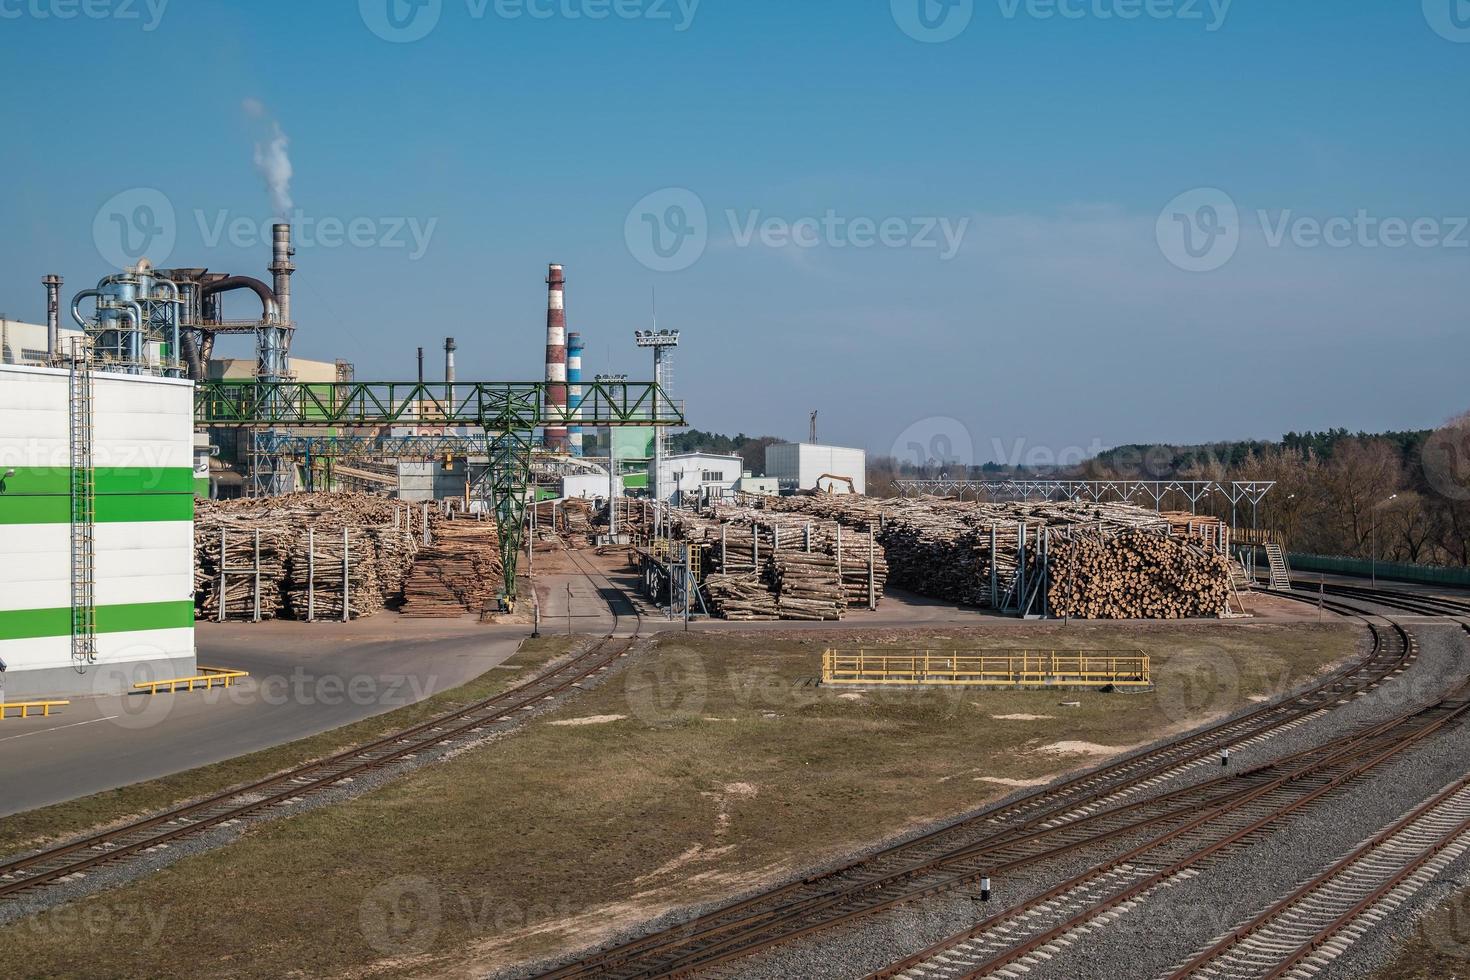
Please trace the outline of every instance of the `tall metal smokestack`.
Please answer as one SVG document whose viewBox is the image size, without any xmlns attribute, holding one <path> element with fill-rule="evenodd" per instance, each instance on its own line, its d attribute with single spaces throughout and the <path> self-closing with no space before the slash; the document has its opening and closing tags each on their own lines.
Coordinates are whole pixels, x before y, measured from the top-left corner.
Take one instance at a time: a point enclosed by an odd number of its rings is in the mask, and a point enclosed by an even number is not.
<svg viewBox="0 0 1470 980">
<path fill-rule="evenodd" d="M 417 347 L 417 377 L 418 383 L 421 387 L 425 381 L 424 366 L 424 347 Z"/>
<path fill-rule="evenodd" d="M 276 296 L 280 317 L 283 324 L 289 326 L 293 324 L 291 305 L 291 278 L 296 268 L 290 259 L 294 254 L 291 227 L 288 223 L 275 223 L 273 227 L 273 260 L 269 270 L 273 275 L 273 289 Z"/>
<path fill-rule="evenodd" d="M 581 382 L 582 358 L 584 348 L 581 333 L 572 332 L 567 335 L 567 356 L 566 375 L 568 383 L 568 405 L 574 419 L 580 419 L 581 413 L 580 409 L 583 393 Z M 579 425 L 573 425 L 568 430 L 568 452 L 575 457 L 583 457 L 583 428 Z"/>
<path fill-rule="evenodd" d="M 456 345 L 453 337 L 448 337 L 445 341 L 444 349 L 445 353 L 445 363 L 446 401 L 450 403 L 446 408 L 452 412 L 452 403 L 455 397 L 454 384 L 456 379 L 455 372 L 455 357 Z"/>
<path fill-rule="evenodd" d="M 55 363 L 59 350 L 60 294 L 63 283 L 63 277 L 54 273 L 44 277 L 42 282 L 46 289 L 47 297 L 47 345 L 48 363 Z"/>
<path fill-rule="evenodd" d="M 550 264 L 547 282 L 548 288 L 546 378 L 548 408 L 565 408 L 567 404 L 567 377 L 566 318 L 564 300 L 565 277 L 561 264 Z M 547 448 L 556 451 L 565 451 L 567 443 L 567 429 L 563 427 L 547 427 L 545 435 Z"/>
</svg>

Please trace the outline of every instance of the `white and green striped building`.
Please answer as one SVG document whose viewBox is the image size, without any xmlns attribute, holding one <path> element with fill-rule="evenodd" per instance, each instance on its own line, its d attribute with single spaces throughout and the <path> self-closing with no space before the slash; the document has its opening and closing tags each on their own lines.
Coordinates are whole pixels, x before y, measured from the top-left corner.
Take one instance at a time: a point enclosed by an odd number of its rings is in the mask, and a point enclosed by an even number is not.
<svg viewBox="0 0 1470 980">
<path fill-rule="evenodd" d="M 95 610 L 95 660 L 80 663 L 73 657 L 70 401 L 68 370 L 0 365 L 0 475 L 6 475 L 0 498 L 0 658 L 7 667 L 0 679 L 6 699 L 123 691 L 136 679 L 191 675 L 196 667 L 193 622 L 193 556 L 194 472 L 192 411 L 193 385 L 187 380 L 105 373 L 94 373 L 91 390 L 95 500 L 93 603 Z"/>
</svg>

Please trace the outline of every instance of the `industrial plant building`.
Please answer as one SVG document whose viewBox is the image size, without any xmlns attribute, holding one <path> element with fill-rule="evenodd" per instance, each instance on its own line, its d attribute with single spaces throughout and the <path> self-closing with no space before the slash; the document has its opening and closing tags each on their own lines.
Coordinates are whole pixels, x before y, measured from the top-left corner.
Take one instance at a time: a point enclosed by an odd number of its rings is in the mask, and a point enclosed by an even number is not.
<svg viewBox="0 0 1470 980">
<path fill-rule="evenodd" d="M 723 499 L 732 495 L 737 484 L 744 474 L 744 461 L 739 455 L 731 455 L 694 452 L 663 457 L 658 464 L 649 463 L 650 481 L 654 476 L 653 466 L 660 465 L 656 483 L 661 488 L 660 495 L 665 501 L 678 505 Z"/>
<path fill-rule="evenodd" d="M 194 516 L 193 389 L 188 380 L 106 373 L 81 378 L 67 369 L 3 366 L 0 370 L 0 512 L 9 560 L 0 564 L 0 684 L 9 700 L 35 695 L 105 693 L 126 690 L 134 680 L 189 676 L 195 672 L 193 585 Z M 89 459 L 74 456 L 84 444 Z"/>
<path fill-rule="evenodd" d="M 765 475 L 778 480 L 784 493 L 800 490 L 816 490 L 824 492 L 865 494 L 866 455 L 865 450 L 807 443 L 772 444 L 766 448 Z"/>
<path fill-rule="evenodd" d="M 48 364 L 48 326 L 5 319 L 0 319 L 0 364 L 42 366 Z M 61 350 L 68 350 L 74 341 L 80 341 L 84 335 L 82 330 L 60 329 L 58 341 Z"/>
</svg>

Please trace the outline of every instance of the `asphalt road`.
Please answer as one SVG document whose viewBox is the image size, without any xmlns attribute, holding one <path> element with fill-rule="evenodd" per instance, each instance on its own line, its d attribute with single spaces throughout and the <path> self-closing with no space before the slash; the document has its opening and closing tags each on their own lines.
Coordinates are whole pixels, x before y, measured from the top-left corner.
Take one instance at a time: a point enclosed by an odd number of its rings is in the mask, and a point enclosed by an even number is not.
<svg viewBox="0 0 1470 980">
<path fill-rule="evenodd" d="M 389 612 L 347 624 L 272 622 L 257 624 L 198 624 L 197 641 L 201 665 L 249 670 L 251 677 L 227 691 L 75 699 L 53 717 L 0 722 L 0 816 L 61 802 L 205 765 L 306 737 L 415 702 L 468 681 L 509 658 L 529 631 L 526 627 L 484 625 L 474 621 L 405 620 Z"/>
</svg>

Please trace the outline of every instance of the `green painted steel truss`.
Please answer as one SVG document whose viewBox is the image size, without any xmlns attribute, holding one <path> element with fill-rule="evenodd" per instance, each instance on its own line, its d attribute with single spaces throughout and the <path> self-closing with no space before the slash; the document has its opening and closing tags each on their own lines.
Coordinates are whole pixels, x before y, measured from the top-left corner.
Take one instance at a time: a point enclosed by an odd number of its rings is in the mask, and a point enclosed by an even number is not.
<svg viewBox="0 0 1470 980">
<path fill-rule="evenodd" d="M 264 382 L 252 381 L 203 381 L 195 384 L 195 423 L 202 426 L 249 427 L 257 429 L 411 424 L 464 426 L 483 429 L 490 463 L 488 481 L 499 530 L 500 548 L 505 574 L 505 598 L 513 607 L 517 594 L 518 551 L 522 543 L 535 429 L 544 427 L 583 426 L 685 426 L 682 403 L 674 402 L 657 383 L 619 382 L 582 382 L 583 396 L 575 410 L 552 401 L 553 392 L 563 401 L 565 386 L 536 382 L 466 382 L 425 384 L 390 382 Z"/>
<path fill-rule="evenodd" d="M 386 382 L 349 382 L 327 383 L 232 381 L 203 381 L 195 384 L 195 422 L 200 425 L 272 427 L 327 426 L 370 426 L 406 423 L 478 426 L 492 433 L 572 425 L 592 426 L 684 426 L 682 403 L 674 402 L 657 383 L 609 382 L 582 382 L 583 399 L 575 409 L 551 401 L 552 390 L 567 387 L 539 382 L 458 382 L 453 385 Z"/>
</svg>

